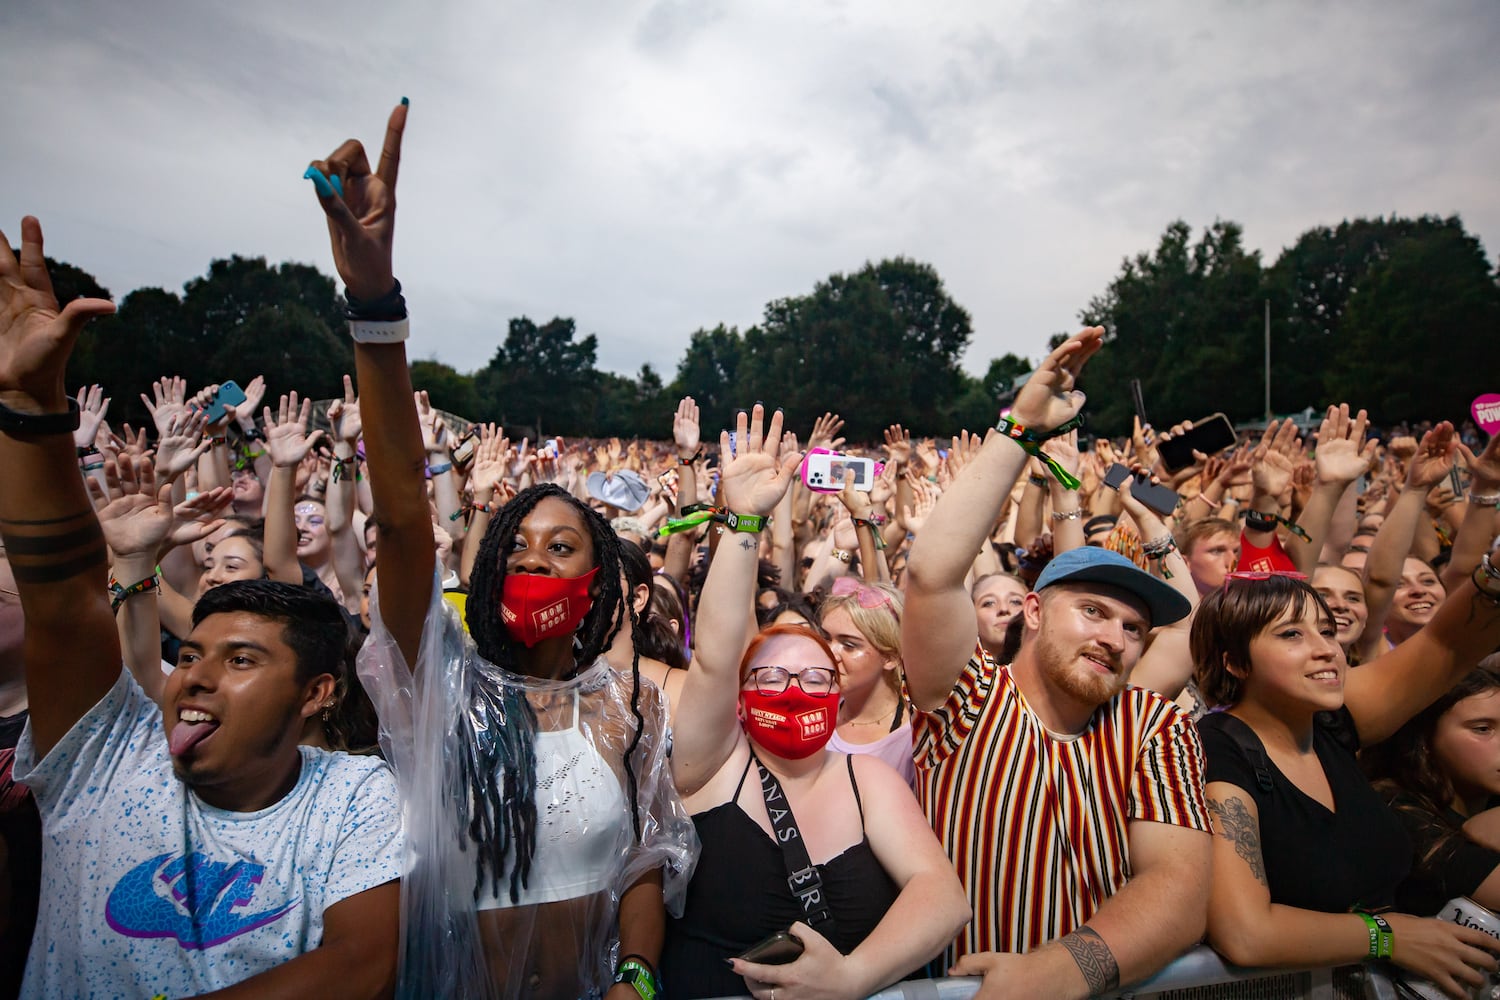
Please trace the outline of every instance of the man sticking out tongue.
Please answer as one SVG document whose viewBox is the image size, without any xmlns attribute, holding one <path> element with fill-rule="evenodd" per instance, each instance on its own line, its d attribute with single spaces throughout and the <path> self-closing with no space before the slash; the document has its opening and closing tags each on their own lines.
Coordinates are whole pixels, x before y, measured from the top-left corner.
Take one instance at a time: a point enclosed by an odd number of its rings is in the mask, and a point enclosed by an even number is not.
<svg viewBox="0 0 1500 1000">
<path fill-rule="evenodd" d="M 108 300 L 77 299 L 60 312 L 45 267 L 39 222 L 23 219 L 19 260 L 0 233 L 0 528 L 27 621 L 23 654 L 31 715 L 16 751 L 14 776 L 31 787 L 42 820 L 44 892 L 21 996 L 30 998 L 101 996 L 389 996 L 396 974 L 402 836 L 393 778 L 382 761 L 298 746 L 304 723 L 330 703 L 347 628 L 334 601 L 304 588 L 258 580 L 226 584 L 208 591 L 193 609 L 193 626 L 157 705 L 122 666 L 101 528 L 79 472 L 71 431 L 79 424 L 79 409 L 64 393 L 67 356 L 88 317 L 114 311 Z M 173 516 L 169 483 L 159 490 L 109 502 L 104 515 L 119 516 L 119 503 L 164 519 Z M 154 577 L 115 580 L 114 602 L 154 600 Z"/>
</svg>

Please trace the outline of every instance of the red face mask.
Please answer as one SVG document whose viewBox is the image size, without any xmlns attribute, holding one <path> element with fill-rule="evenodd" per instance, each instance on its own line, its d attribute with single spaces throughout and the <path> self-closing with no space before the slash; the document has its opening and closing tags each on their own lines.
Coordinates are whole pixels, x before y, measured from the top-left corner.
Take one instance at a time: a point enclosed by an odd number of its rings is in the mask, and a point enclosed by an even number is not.
<svg viewBox="0 0 1500 1000">
<path fill-rule="evenodd" d="M 508 633 L 529 648 L 548 638 L 572 634 L 587 615 L 593 604 L 589 589 L 598 567 L 581 576 L 568 578 L 526 573 L 509 573 L 504 578 L 500 606 L 502 621 Z"/>
<path fill-rule="evenodd" d="M 822 750 L 832 737 L 835 726 L 840 694 L 836 691 L 823 695 L 809 695 L 793 682 L 783 693 L 767 695 L 755 690 L 741 691 L 741 700 L 744 713 L 743 724 L 748 738 L 774 755 L 785 759 L 800 760 Z"/>
</svg>

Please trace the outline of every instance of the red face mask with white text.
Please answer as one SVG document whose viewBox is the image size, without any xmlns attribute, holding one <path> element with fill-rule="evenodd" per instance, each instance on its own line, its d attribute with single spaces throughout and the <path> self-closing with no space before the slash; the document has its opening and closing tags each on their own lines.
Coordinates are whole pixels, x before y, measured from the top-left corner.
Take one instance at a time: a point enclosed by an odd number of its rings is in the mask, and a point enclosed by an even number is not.
<svg viewBox="0 0 1500 1000">
<path fill-rule="evenodd" d="M 528 573 L 510 573 L 504 577 L 500 606 L 502 621 L 508 633 L 530 649 L 547 638 L 573 634 L 593 606 L 589 588 L 598 571 L 598 567 L 581 576 L 568 578 Z"/>
<path fill-rule="evenodd" d="M 740 696 L 743 710 L 742 725 L 752 742 L 774 755 L 785 759 L 800 760 L 822 751 L 832 737 L 836 722 L 840 695 L 836 690 L 823 695 L 809 695 L 793 682 L 781 693 L 767 695 L 755 690 L 742 691 Z"/>
</svg>

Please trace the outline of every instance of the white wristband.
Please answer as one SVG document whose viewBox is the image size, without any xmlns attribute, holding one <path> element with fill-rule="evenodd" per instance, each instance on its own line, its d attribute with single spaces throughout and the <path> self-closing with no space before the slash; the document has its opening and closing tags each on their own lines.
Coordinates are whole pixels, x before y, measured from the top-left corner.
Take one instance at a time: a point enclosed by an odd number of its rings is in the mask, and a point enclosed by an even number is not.
<svg viewBox="0 0 1500 1000">
<path fill-rule="evenodd" d="M 403 318 L 395 321 L 349 320 L 349 332 L 353 342 L 365 344 L 391 344 L 403 342 L 409 338 L 409 319 Z"/>
</svg>

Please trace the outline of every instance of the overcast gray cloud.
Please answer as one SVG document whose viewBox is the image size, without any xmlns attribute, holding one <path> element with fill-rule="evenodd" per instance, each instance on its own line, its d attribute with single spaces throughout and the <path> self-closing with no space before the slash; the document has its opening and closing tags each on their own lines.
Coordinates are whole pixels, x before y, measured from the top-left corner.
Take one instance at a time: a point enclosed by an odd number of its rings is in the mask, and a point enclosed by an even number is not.
<svg viewBox="0 0 1500 1000">
<path fill-rule="evenodd" d="M 302 167 L 351 134 L 378 145 L 387 109 L 403 94 L 413 99 L 400 187 L 397 264 L 416 322 L 412 352 L 471 370 L 489 360 L 511 315 L 573 315 L 582 331 L 599 334 L 602 366 L 629 372 L 648 359 L 669 375 L 692 330 L 721 322 L 751 325 L 768 299 L 805 292 L 826 275 L 900 253 L 933 263 L 975 322 L 971 369 L 1006 351 L 1032 355 L 1110 281 L 1124 256 L 1151 248 L 1169 220 L 1236 219 L 1268 260 L 1307 227 L 1358 215 L 1458 213 L 1493 253 L 1500 244 L 1500 73 L 1500 5 L 1491 0 L 1432 3 L 995 2 L 893 3 L 874 0 L 601 0 L 543 3 L 434 2 L 418 12 L 339 0 L 322 5 L 12 0 L 0 7 L 0 53 L 7 70 L 0 222 L 10 232 L 25 211 L 44 219 L 51 253 L 88 269 L 118 294 L 147 284 L 178 288 L 216 257 L 236 253 L 313 262 L 332 274 L 323 225 Z"/>
</svg>

